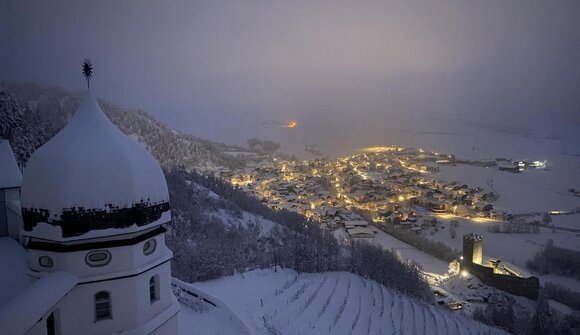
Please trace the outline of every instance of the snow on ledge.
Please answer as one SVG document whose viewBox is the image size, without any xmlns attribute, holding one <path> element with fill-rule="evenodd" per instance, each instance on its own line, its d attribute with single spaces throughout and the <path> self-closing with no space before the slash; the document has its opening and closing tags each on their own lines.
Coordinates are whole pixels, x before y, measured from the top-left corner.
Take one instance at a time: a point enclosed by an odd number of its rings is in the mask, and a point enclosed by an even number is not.
<svg viewBox="0 0 580 335">
<path fill-rule="evenodd" d="M 69 292 L 74 288 L 78 281 L 77 277 L 68 272 L 56 271 L 42 277 L 22 293 L 0 308 L 0 325 L 2 325 L 2 333 L 7 334 L 24 334 L 38 322 L 54 306 Z"/>
<path fill-rule="evenodd" d="M 8 140 L 0 139 L 0 188 L 9 188 L 20 187 L 22 182 L 22 176 L 12 150 L 9 144 Z"/>
<path fill-rule="evenodd" d="M 172 285 L 177 287 L 187 292 L 189 292 L 203 299 L 207 302 L 221 309 L 243 330 L 244 334 L 250 335 L 254 335 L 254 334 L 248 325 L 225 303 L 221 300 L 197 288 L 192 285 L 182 281 L 176 278 L 172 278 Z"/>
</svg>

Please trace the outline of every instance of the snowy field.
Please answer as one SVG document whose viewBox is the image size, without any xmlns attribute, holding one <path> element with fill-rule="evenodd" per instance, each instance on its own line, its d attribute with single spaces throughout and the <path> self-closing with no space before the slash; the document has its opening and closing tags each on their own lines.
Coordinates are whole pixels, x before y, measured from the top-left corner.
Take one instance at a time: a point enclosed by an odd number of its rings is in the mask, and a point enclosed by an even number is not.
<svg viewBox="0 0 580 335">
<path fill-rule="evenodd" d="M 580 208 L 580 198 L 569 192 L 570 188 L 580 189 L 580 140 L 577 130 L 560 128 L 551 129 L 533 130 L 486 127 L 469 127 L 462 130 L 455 129 L 439 124 L 439 131 L 423 132 L 415 132 L 416 137 L 404 139 L 402 144 L 418 147 L 423 143 L 423 148 L 456 155 L 459 159 L 492 160 L 498 158 L 536 160 L 548 160 L 548 169 L 530 169 L 518 174 L 498 170 L 497 167 L 487 168 L 465 165 L 440 165 L 440 171 L 428 176 L 445 181 L 456 181 L 497 193 L 499 197 L 493 205 L 512 214 L 539 213 L 555 210 L 569 211 Z M 459 225 L 456 229 L 456 238 L 452 239 L 449 232 L 450 220 L 438 218 L 446 228 L 435 232 L 422 232 L 425 237 L 442 242 L 461 251 L 463 234 L 473 232 L 483 236 L 484 254 L 491 257 L 502 259 L 525 269 L 525 263 L 544 247 L 545 243 L 551 238 L 557 246 L 580 251 L 580 232 L 540 228 L 540 234 L 509 234 L 487 232 L 490 223 L 478 223 L 470 220 L 458 219 Z M 552 215 L 552 222 L 556 228 L 580 230 L 580 214 L 572 215 Z M 580 292 L 580 282 L 575 279 L 552 275 L 540 276 L 541 282 L 552 281 Z M 401 255 L 406 258 L 414 259 L 422 264 L 426 257 L 407 255 L 402 250 Z"/>
<path fill-rule="evenodd" d="M 382 231 L 375 226 L 369 225 L 374 234 L 374 238 L 365 238 L 361 240 L 376 244 L 386 249 L 392 250 L 399 255 L 402 259 L 415 261 L 420 264 L 424 271 L 430 273 L 442 275 L 447 273 L 448 271 L 449 264 L 437 258 L 425 253 L 410 245 Z M 348 237 L 346 231 L 342 228 L 334 230 L 334 234 L 337 239 L 341 240 Z"/>
<path fill-rule="evenodd" d="M 537 212 L 546 212 L 552 210 L 571 210 L 580 207 L 580 197 L 575 197 L 568 191 L 577 180 L 580 175 L 580 169 L 576 168 L 575 175 L 567 167 L 559 166 L 554 166 L 547 170 L 527 170 L 522 173 L 513 173 L 502 171 L 496 168 L 487 168 L 465 165 L 442 165 L 439 172 L 428 176 L 447 181 L 458 181 L 473 187 L 478 186 L 500 195 L 494 203 L 495 206 L 514 214 Z M 580 224 L 576 227 L 580 229 Z"/>
<path fill-rule="evenodd" d="M 578 214 L 564 215 L 556 215 L 552 216 L 552 223 L 555 227 L 571 229 L 576 229 L 580 230 L 580 213 L 576 213 Z M 578 247 L 580 247 L 577 243 L 576 245 Z"/>
<path fill-rule="evenodd" d="M 504 260 L 518 266 L 523 267 L 526 261 L 531 258 L 539 251 L 543 248 L 545 242 L 549 239 L 553 239 L 557 245 L 559 240 L 569 241 L 570 233 L 552 233 L 550 229 L 545 229 L 541 228 L 541 233 L 537 234 L 515 233 L 511 234 L 503 233 L 495 233 L 489 232 L 485 229 L 494 223 L 478 223 L 471 221 L 457 218 L 458 224 L 456 228 L 456 236 L 453 240 L 450 233 L 450 221 L 453 219 L 446 219 L 438 218 L 444 228 L 437 231 L 424 231 L 423 236 L 433 240 L 442 242 L 449 246 L 458 250 L 462 250 L 462 235 L 469 233 L 475 233 L 483 236 L 483 253 L 487 256 Z"/>
<path fill-rule="evenodd" d="M 191 285 L 212 295 L 226 303 L 250 328 L 254 334 L 482 334 L 500 333 L 498 331 L 468 319 L 455 312 L 422 303 L 401 295 L 374 282 L 349 273 L 339 272 L 312 274 L 299 274 L 294 271 L 284 269 L 277 272 L 270 270 L 259 270 Z M 181 334 L 194 334 L 197 328 L 205 333 L 226 334 L 235 334 L 235 326 L 225 320 L 222 328 L 219 323 L 224 317 L 211 308 L 201 314 L 186 308 L 181 315 Z M 209 326 L 198 324 L 207 318 L 200 318 L 207 313 Z"/>
<path fill-rule="evenodd" d="M 423 236 L 433 240 L 442 242 L 451 247 L 462 250 L 462 235 L 471 232 L 481 235 L 483 238 L 483 253 L 487 256 L 500 259 L 513 264 L 523 269 L 526 269 L 525 264 L 529 259 L 533 258 L 538 251 L 542 250 L 547 240 L 552 239 L 555 245 L 574 250 L 580 251 L 580 233 L 571 233 L 571 232 L 541 228 L 539 234 L 529 233 L 530 234 L 520 233 L 496 233 L 488 232 L 486 228 L 494 223 L 479 223 L 472 221 L 459 218 L 452 219 L 458 221 L 458 225 L 456 228 L 456 236 L 453 240 L 449 231 L 451 219 L 447 219 L 437 218 L 445 228 L 432 233 L 427 231 L 423 232 Z M 580 282 L 573 278 L 569 278 L 553 275 L 548 275 L 540 276 L 537 274 L 532 274 L 540 277 L 541 282 L 551 281 L 568 287 L 573 290 L 580 292 Z M 570 215 L 570 217 L 575 216 L 580 218 L 580 215 Z"/>
<path fill-rule="evenodd" d="M 580 197 L 575 197 L 569 192 L 570 188 L 580 189 L 580 134 L 577 130 L 565 125 L 552 125 L 555 129 L 548 129 L 546 125 L 542 125 L 544 129 L 532 128 L 511 128 L 487 124 L 458 127 L 450 123 L 434 122 L 423 126 L 430 131 L 414 131 L 407 137 L 401 137 L 401 145 L 406 146 L 417 147 L 447 154 L 454 154 L 458 159 L 493 160 L 500 158 L 515 160 L 547 161 L 547 169 L 529 170 L 516 174 L 499 170 L 497 167 L 485 168 L 466 165 L 440 165 L 441 172 L 428 175 L 438 179 L 450 181 L 457 181 L 497 192 L 500 197 L 495 204 L 511 213 L 522 213 L 553 210 L 569 210 L 580 207 Z"/>
</svg>

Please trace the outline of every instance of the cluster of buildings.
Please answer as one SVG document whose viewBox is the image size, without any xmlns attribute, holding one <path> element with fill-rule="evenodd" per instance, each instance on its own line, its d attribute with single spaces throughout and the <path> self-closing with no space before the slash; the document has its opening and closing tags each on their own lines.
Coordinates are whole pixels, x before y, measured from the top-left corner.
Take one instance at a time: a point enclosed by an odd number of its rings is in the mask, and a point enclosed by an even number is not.
<svg viewBox="0 0 580 335">
<path fill-rule="evenodd" d="M 515 173 L 520 173 L 528 169 L 543 169 L 547 167 L 547 160 L 541 161 L 522 160 L 514 161 L 510 161 L 508 160 L 504 163 L 499 165 L 498 168 L 499 170 L 504 171 Z"/>
<path fill-rule="evenodd" d="M 358 213 L 362 211 L 371 215 L 373 221 L 393 223 L 398 227 L 412 229 L 418 232 L 437 223 L 432 215 L 457 216 L 479 220 L 507 220 L 507 214 L 496 209 L 491 203 L 492 197 L 487 195 L 479 188 L 474 188 L 455 182 L 443 182 L 429 176 L 438 170 L 438 164 L 445 164 L 456 157 L 417 149 L 397 147 L 372 147 L 352 156 L 331 160 L 319 159 L 303 161 L 280 160 L 275 158 L 234 172 L 223 177 L 257 197 L 273 209 L 285 209 L 298 212 L 328 228 L 343 226 L 349 230 L 357 227 L 356 236 L 373 236 L 364 231 L 365 222 Z"/>
</svg>

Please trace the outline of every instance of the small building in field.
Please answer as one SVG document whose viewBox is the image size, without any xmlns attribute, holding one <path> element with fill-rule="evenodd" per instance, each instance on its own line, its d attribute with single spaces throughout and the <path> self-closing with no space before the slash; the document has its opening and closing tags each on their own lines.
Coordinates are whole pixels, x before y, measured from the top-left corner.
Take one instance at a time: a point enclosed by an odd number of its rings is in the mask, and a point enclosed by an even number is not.
<svg viewBox="0 0 580 335">
<path fill-rule="evenodd" d="M 356 227 L 351 229 L 347 229 L 347 232 L 351 238 L 373 238 L 374 234 L 371 229 L 370 229 L 366 227 Z"/>
<path fill-rule="evenodd" d="M 351 229 L 357 227 L 368 227 L 368 222 L 364 220 L 348 220 L 344 222 L 344 224 L 346 229 Z"/>
</svg>

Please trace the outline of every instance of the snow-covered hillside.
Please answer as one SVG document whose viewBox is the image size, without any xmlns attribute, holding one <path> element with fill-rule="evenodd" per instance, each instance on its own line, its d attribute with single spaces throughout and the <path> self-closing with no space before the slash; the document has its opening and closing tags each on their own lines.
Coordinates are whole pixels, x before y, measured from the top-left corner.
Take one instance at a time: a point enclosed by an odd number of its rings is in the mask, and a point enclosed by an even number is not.
<svg viewBox="0 0 580 335">
<path fill-rule="evenodd" d="M 0 136 L 11 137 L 11 143 L 18 159 L 22 164 L 34 150 L 48 140 L 59 130 L 63 127 L 80 102 L 81 94 L 53 87 L 31 84 L 8 84 L 2 88 L 0 96 Z M 183 166 L 188 169 L 208 173 L 214 173 L 225 167 L 236 166 L 249 157 L 242 156 L 235 157 L 225 153 L 231 146 L 202 139 L 175 131 L 155 119 L 144 111 L 127 108 L 99 99 L 100 106 L 110 120 L 124 133 L 147 148 L 150 153 L 155 157 L 164 168 L 172 168 L 178 166 Z"/>
<path fill-rule="evenodd" d="M 190 284 L 194 288 L 206 292 L 222 301 L 256 334 L 484 334 L 501 333 L 501 331 L 483 325 L 437 306 L 432 306 L 397 293 L 375 282 L 350 273 L 338 272 L 311 274 L 304 273 L 300 274 L 292 270 L 280 269 L 276 272 L 269 270 L 258 270 L 205 282 Z M 201 328 L 192 328 L 196 321 L 204 321 L 205 313 L 210 320 L 220 320 L 219 307 L 213 307 L 208 304 L 202 313 L 188 309 L 182 313 L 181 334 L 193 334 Z M 240 333 L 240 329 L 232 327 L 226 312 L 222 310 L 224 323 L 216 321 L 202 326 L 206 333 L 234 334 Z"/>
<path fill-rule="evenodd" d="M 231 210 L 227 210 L 223 208 L 219 208 L 220 203 L 228 202 L 228 201 L 216 193 L 201 185 L 187 181 L 194 193 L 196 198 L 199 201 L 213 204 L 210 206 L 206 206 L 203 208 L 203 212 L 210 217 L 217 219 L 227 226 L 230 227 L 242 227 L 247 228 L 250 226 L 254 227 L 259 226 L 261 235 L 266 236 L 274 227 L 279 225 L 279 224 L 263 217 L 246 211 L 239 211 L 234 214 Z"/>
</svg>

